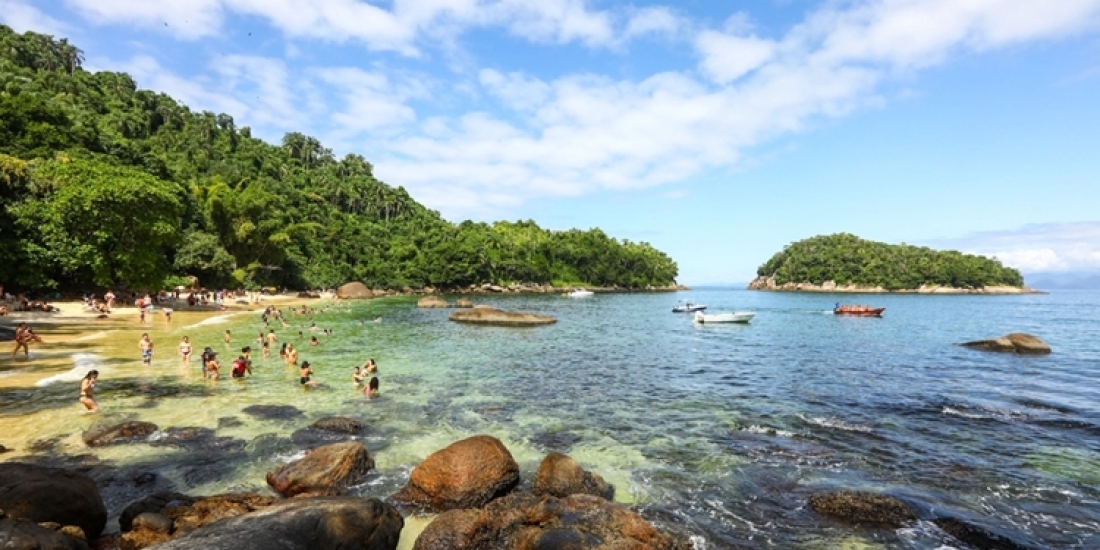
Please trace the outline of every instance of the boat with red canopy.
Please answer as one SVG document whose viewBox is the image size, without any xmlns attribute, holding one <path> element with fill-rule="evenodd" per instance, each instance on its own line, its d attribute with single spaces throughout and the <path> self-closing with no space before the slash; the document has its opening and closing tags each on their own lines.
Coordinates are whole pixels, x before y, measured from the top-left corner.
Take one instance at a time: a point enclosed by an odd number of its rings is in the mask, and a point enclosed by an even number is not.
<svg viewBox="0 0 1100 550">
<path fill-rule="evenodd" d="M 832 312 L 837 315 L 868 316 L 881 316 L 885 309 L 886 308 L 874 308 L 864 305 L 842 305 L 838 303 Z"/>
</svg>

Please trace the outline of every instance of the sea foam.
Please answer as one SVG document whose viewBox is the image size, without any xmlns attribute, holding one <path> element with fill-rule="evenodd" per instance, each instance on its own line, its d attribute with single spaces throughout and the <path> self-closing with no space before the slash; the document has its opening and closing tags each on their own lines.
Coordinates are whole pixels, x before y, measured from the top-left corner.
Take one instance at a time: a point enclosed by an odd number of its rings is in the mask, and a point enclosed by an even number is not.
<svg viewBox="0 0 1100 550">
<path fill-rule="evenodd" d="M 57 382 L 76 382 L 81 380 L 89 371 L 94 369 L 102 371 L 104 367 L 101 359 L 98 355 L 87 353 L 78 353 L 71 356 L 75 365 L 71 370 L 41 379 L 35 383 L 36 387 L 45 387 Z"/>
</svg>

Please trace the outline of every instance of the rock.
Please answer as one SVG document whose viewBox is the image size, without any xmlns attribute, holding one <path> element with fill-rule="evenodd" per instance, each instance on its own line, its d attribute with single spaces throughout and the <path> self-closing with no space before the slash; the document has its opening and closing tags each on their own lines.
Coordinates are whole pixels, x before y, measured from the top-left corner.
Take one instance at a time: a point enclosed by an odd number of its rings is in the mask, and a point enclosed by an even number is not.
<svg viewBox="0 0 1100 550">
<path fill-rule="evenodd" d="M 999 338 L 967 342 L 958 345 L 987 351 L 1010 352 L 1025 354 L 1048 354 L 1052 352 L 1050 346 L 1036 336 L 1024 333 L 1012 333 Z"/>
<path fill-rule="evenodd" d="M 8 452 L 9 450 L 8 448 L 1 444 L 0 445 L 0 454 L 2 454 Z"/>
<path fill-rule="evenodd" d="M 121 534 L 119 550 L 138 550 L 154 546 L 171 540 L 171 535 L 150 530 L 140 529 Z"/>
<path fill-rule="evenodd" d="M 77 525 L 92 539 L 102 532 L 107 520 L 107 511 L 98 489 L 92 478 L 85 474 L 69 470 L 21 463 L 0 463 L 0 507 L 9 517 L 25 519 L 35 522 L 55 522 L 61 525 Z"/>
<path fill-rule="evenodd" d="M 953 537 L 966 544 L 979 550 L 1030 550 L 1029 546 L 1023 546 L 1003 536 L 999 535 L 956 518 L 943 517 L 934 519 L 931 521 Z"/>
<path fill-rule="evenodd" d="M 219 417 L 217 420 L 217 428 L 221 429 L 223 428 L 238 427 L 244 424 L 239 418 L 233 417 Z"/>
<path fill-rule="evenodd" d="M 299 417 L 303 415 L 302 411 L 295 407 L 290 405 L 253 405 L 243 408 L 242 412 L 261 419 L 270 420 L 281 420 Z"/>
<path fill-rule="evenodd" d="M 133 523 L 136 518 L 147 513 L 151 513 L 159 515 L 169 506 L 181 507 L 190 506 L 198 499 L 183 494 L 171 492 L 162 492 L 153 494 L 131 503 L 123 510 L 119 517 L 120 528 L 124 533 L 133 529 Z"/>
<path fill-rule="evenodd" d="M 0 542 L 5 550 L 88 550 L 88 546 L 85 542 L 68 536 L 58 531 L 41 527 L 32 521 L 4 517 L 0 519 Z"/>
<path fill-rule="evenodd" d="M 131 530 L 138 530 L 143 529 L 159 533 L 168 534 L 172 532 L 174 524 L 173 520 L 161 514 L 153 512 L 143 512 L 133 519 Z"/>
<path fill-rule="evenodd" d="M 548 496 L 537 497 L 528 493 L 517 493 L 491 502 L 484 509 L 460 509 L 441 513 L 420 535 L 413 546 L 414 550 L 471 550 L 489 548 L 496 550 L 530 550 L 549 549 L 590 550 L 630 549 L 647 550 L 690 550 L 693 544 L 688 540 L 678 540 L 658 530 L 637 514 L 624 507 L 592 495 L 573 495 L 563 499 Z"/>
<path fill-rule="evenodd" d="M 160 513 L 173 520 L 174 534 L 179 535 L 193 530 L 215 521 L 244 515 L 270 506 L 277 502 L 276 498 L 250 493 L 226 494 L 200 498 L 189 504 L 168 504 Z"/>
<path fill-rule="evenodd" d="M 82 434 L 85 444 L 90 447 L 96 447 L 131 442 L 144 439 L 158 430 L 157 425 L 149 422 L 135 421 L 128 421 L 117 424 L 94 427 Z"/>
<path fill-rule="evenodd" d="M 297 298 L 319 299 L 320 295 L 318 294 L 302 291 L 297 294 Z"/>
<path fill-rule="evenodd" d="M 302 459 L 281 466 L 268 474 L 266 478 L 269 485 L 285 497 L 331 495 L 339 493 L 365 476 L 374 466 L 374 462 L 365 446 L 357 440 L 320 447 L 311 451 Z"/>
<path fill-rule="evenodd" d="M 519 483 L 519 467 L 507 448 L 497 438 L 486 435 L 478 435 L 457 442 L 431 455 L 413 470 L 405 487 L 391 497 L 398 502 L 420 506 L 433 511 L 443 511 L 456 508 L 477 508 L 512 490 Z"/>
<path fill-rule="evenodd" d="M 74 525 L 68 525 L 60 528 L 58 532 L 68 537 L 81 541 L 87 542 L 87 538 L 82 528 Z"/>
<path fill-rule="evenodd" d="M 472 308 L 473 304 L 471 300 L 466 298 L 456 300 L 454 307 L 457 308 Z"/>
<path fill-rule="evenodd" d="M 338 298 L 345 299 L 368 299 L 373 297 L 374 293 L 364 284 L 360 282 L 350 282 L 338 288 L 336 294 Z"/>
<path fill-rule="evenodd" d="M 426 296 L 417 301 L 417 308 L 447 308 L 451 305 L 437 296 Z"/>
<path fill-rule="evenodd" d="M 530 440 L 532 444 L 545 450 L 558 451 L 567 451 L 575 444 L 581 440 L 581 436 L 568 432 L 545 432 L 534 435 Z"/>
<path fill-rule="evenodd" d="M 14 341 L 15 337 L 15 329 L 7 327 L 0 326 L 0 341 Z"/>
<path fill-rule="evenodd" d="M 365 430 L 365 425 L 359 421 L 345 417 L 327 417 L 314 422 L 311 426 L 311 428 L 318 430 L 341 434 L 354 435 L 361 435 Z"/>
<path fill-rule="evenodd" d="M 556 452 L 552 452 L 544 458 L 536 474 L 533 485 L 533 494 L 538 495 L 548 495 L 563 498 L 573 494 L 587 494 L 601 497 L 607 500 L 613 500 L 615 489 L 597 474 L 586 471 L 573 459 L 563 454 Z"/>
<path fill-rule="evenodd" d="M 149 443 L 155 446 L 184 446 L 189 444 L 208 443 L 215 439 L 215 432 L 213 429 L 201 427 L 171 427 L 154 434 Z"/>
<path fill-rule="evenodd" d="M 285 550 L 323 550 L 328 549 L 395 550 L 405 521 L 393 507 L 378 500 L 347 497 L 319 497 L 288 500 L 253 513 L 208 525 L 158 546 L 156 550 L 189 550 L 200 548 L 207 550 L 239 550 L 253 548 L 267 548 Z"/>
<path fill-rule="evenodd" d="M 855 524 L 868 524 L 881 527 L 899 528 L 915 522 L 918 517 L 909 507 L 896 498 L 886 495 L 866 492 L 838 491 L 840 492 L 814 494 L 809 499 L 809 507 L 819 514 Z"/>
<path fill-rule="evenodd" d="M 552 317 L 520 312 L 510 312 L 488 307 L 480 307 L 453 312 L 448 319 L 457 322 L 501 326 L 536 326 L 556 323 L 556 319 Z"/>
</svg>

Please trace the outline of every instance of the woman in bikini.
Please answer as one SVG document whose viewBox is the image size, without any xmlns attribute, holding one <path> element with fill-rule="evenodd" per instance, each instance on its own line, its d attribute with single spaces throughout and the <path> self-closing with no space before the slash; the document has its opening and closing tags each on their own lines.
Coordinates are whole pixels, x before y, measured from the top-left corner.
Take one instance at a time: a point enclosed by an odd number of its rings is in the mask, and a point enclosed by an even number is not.
<svg viewBox="0 0 1100 550">
<path fill-rule="evenodd" d="M 184 336 L 179 346 L 179 352 L 182 362 L 189 363 L 191 358 L 192 352 L 192 346 L 189 340 L 189 336 Z"/>
<path fill-rule="evenodd" d="M 315 386 L 320 382 L 311 380 L 311 376 L 314 374 L 308 361 L 304 361 L 299 368 L 300 380 L 300 384 L 304 387 L 311 387 Z"/>
<path fill-rule="evenodd" d="M 98 412 L 98 405 L 94 399 L 94 392 L 95 382 L 98 377 L 98 370 L 90 370 L 81 381 L 79 402 L 85 406 L 87 412 Z"/>
</svg>

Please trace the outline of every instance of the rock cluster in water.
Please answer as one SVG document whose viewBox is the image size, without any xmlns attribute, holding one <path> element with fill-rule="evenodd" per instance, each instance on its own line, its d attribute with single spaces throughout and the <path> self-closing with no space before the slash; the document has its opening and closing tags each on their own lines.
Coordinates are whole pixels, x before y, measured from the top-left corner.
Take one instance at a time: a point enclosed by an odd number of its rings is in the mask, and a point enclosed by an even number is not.
<svg viewBox="0 0 1100 550">
<path fill-rule="evenodd" d="M 529 313 L 505 311 L 490 307 L 479 306 L 473 308 L 455 312 L 450 315 L 449 319 L 456 322 L 500 326 L 536 326 L 556 323 L 556 318 Z"/>
<path fill-rule="evenodd" d="M 1007 352 L 1026 354 L 1048 354 L 1052 351 L 1049 345 L 1041 339 L 1033 335 L 1025 333 L 1011 333 L 1004 336 L 997 338 L 967 342 L 958 345 L 988 351 Z"/>
</svg>

